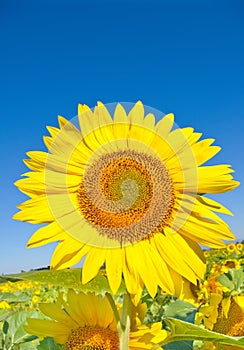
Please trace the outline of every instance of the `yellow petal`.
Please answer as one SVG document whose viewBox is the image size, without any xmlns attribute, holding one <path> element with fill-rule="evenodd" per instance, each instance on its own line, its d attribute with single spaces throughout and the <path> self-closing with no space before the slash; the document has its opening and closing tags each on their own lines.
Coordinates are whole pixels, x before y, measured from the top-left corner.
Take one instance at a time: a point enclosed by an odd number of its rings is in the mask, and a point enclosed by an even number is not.
<svg viewBox="0 0 244 350">
<path fill-rule="evenodd" d="M 95 107 L 94 112 L 95 116 L 97 112 L 97 114 L 99 122 L 99 125 L 100 127 L 110 125 L 108 124 L 112 124 L 113 121 L 110 115 L 110 114 L 104 104 L 99 101 L 97 103 L 97 107 Z"/>
<path fill-rule="evenodd" d="M 133 260 L 134 253 L 133 248 L 132 246 L 127 246 L 125 250 L 125 263 L 123 267 L 123 274 L 128 292 L 131 294 L 136 295 L 139 289 L 140 283 L 139 279 L 140 281 L 139 273 L 137 270 L 135 265 L 131 263 Z"/>
<path fill-rule="evenodd" d="M 229 191 L 233 189 L 239 185 L 239 182 L 232 180 L 232 176 L 229 174 L 233 172 L 229 165 L 216 165 L 214 166 L 205 166 L 198 168 L 198 189 L 199 193 L 220 193 Z"/>
<path fill-rule="evenodd" d="M 87 325 L 94 326 L 98 324 L 99 314 L 97 308 L 98 305 L 96 297 L 93 294 L 88 297 L 86 294 L 80 293 L 75 297 L 75 292 L 71 290 L 70 290 L 68 295 L 68 299 L 69 305 L 74 310 L 75 301 L 76 299 L 77 312 L 78 310 L 83 320 L 85 325 Z M 69 311 L 71 310 L 70 308 Z M 71 315 L 72 317 L 72 312 Z"/>
<path fill-rule="evenodd" d="M 115 139 L 125 139 L 128 137 L 129 131 L 129 125 L 128 118 L 124 109 L 122 105 L 121 104 L 117 104 L 116 109 L 115 107 L 114 118 L 113 131 Z"/>
<path fill-rule="evenodd" d="M 97 275 L 99 270 L 104 263 L 106 258 L 106 249 L 101 249 L 93 247 L 89 252 L 85 260 L 82 271 L 82 283 L 84 284 L 88 282 L 92 279 Z"/>
<path fill-rule="evenodd" d="M 221 305 L 222 307 L 222 312 L 225 318 L 228 318 L 228 315 L 231 304 L 231 297 L 226 297 L 228 298 L 223 298 Z"/>
<path fill-rule="evenodd" d="M 157 134 L 158 133 L 159 134 L 161 138 L 166 139 L 173 126 L 174 122 L 174 115 L 171 113 L 166 115 L 156 124 L 155 130 Z"/>
<path fill-rule="evenodd" d="M 209 207 L 209 209 L 210 209 L 214 211 L 219 212 L 224 214 L 233 215 L 232 212 L 221 204 L 217 202 L 212 199 L 208 198 L 204 196 L 197 196 L 197 200 L 201 203 Z"/>
<path fill-rule="evenodd" d="M 51 268 L 56 269 L 62 269 L 73 266 L 77 263 L 82 259 L 84 255 L 86 255 L 89 250 L 89 248 L 85 245 L 83 245 L 78 241 L 67 236 L 65 240 L 59 243 L 54 252 L 52 256 L 51 263 Z"/>
<path fill-rule="evenodd" d="M 146 115 L 144 121 L 144 126 L 147 128 L 154 130 L 155 122 L 155 118 L 153 114 L 151 113 L 150 113 Z"/>
<path fill-rule="evenodd" d="M 68 120 L 62 116 L 60 114 L 58 117 L 58 120 L 60 128 L 63 128 L 68 122 L 69 124 L 69 120 Z"/>
<path fill-rule="evenodd" d="M 13 218 L 17 220 L 27 221 L 31 223 L 34 223 L 39 224 L 44 222 L 49 223 L 47 222 L 52 222 L 54 219 L 53 214 L 48 204 L 46 197 L 46 195 L 40 195 L 24 202 L 17 206 L 17 208 L 21 209 L 21 211 L 14 214 Z"/>
<path fill-rule="evenodd" d="M 65 344 L 66 341 L 70 333 L 70 329 L 67 325 L 52 321 L 32 318 L 31 319 L 27 319 L 28 323 L 28 325 L 24 327 L 26 331 L 30 334 L 32 334 L 36 335 L 40 337 L 44 337 L 46 336 L 53 337 L 57 343 L 64 344 Z"/>
<path fill-rule="evenodd" d="M 26 153 L 27 155 L 30 159 L 28 159 L 24 160 L 24 163 L 32 170 L 37 171 L 41 171 L 44 169 L 46 162 L 48 154 L 46 152 L 36 151 L 31 151 Z"/>
<path fill-rule="evenodd" d="M 55 127 L 49 126 L 46 127 L 49 132 L 51 136 L 51 138 L 55 138 L 58 134 L 60 131 L 61 130 Z"/>
<path fill-rule="evenodd" d="M 40 309 L 44 314 L 53 319 L 60 322 L 62 324 L 69 327 L 70 329 L 74 329 L 80 326 L 79 325 L 79 324 L 73 320 L 72 319 L 67 313 L 55 304 L 45 303 L 41 303 L 38 305 Z"/>
<path fill-rule="evenodd" d="M 132 108 L 128 114 L 128 119 L 130 124 L 142 126 L 143 125 L 144 113 L 144 107 L 141 101 L 138 101 Z"/>
<path fill-rule="evenodd" d="M 218 153 L 221 149 L 221 147 L 217 146 L 211 146 L 211 144 L 216 140 L 212 139 L 206 139 L 202 140 L 192 146 L 192 149 L 195 155 L 197 162 L 198 165 L 200 165 L 204 163 L 210 159 Z"/>
<path fill-rule="evenodd" d="M 66 236 L 66 234 L 56 222 L 54 222 L 46 226 L 40 228 L 32 235 L 27 244 L 27 248 L 32 248 L 41 246 L 48 243 L 60 240 L 63 240 Z"/>
<path fill-rule="evenodd" d="M 106 270 L 109 283 L 111 289 L 113 294 L 117 294 L 116 293 L 121 283 L 122 271 L 122 267 L 124 264 L 124 256 L 123 250 L 119 248 L 118 249 L 114 248 L 116 249 L 109 250 L 107 251 L 106 262 Z"/>
<path fill-rule="evenodd" d="M 83 105 L 85 106 L 79 105 L 78 108 L 78 118 L 80 127 L 82 134 L 83 138 L 84 137 L 90 134 L 93 130 L 99 126 L 98 123 L 98 122 L 93 114 L 93 113 L 89 107 L 85 105 Z"/>
<path fill-rule="evenodd" d="M 164 236 L 161 234 L 157 234 L 157 236 L 155 236 L 155 243 L 157 248 L 160 253 L 160 254 L 171 268 L 173 269 L 178 273 L 194 283 L 195 283 L 196 279 L 196 276 L 191 267 L 188 261 L 188 264 L 184 259 L 184 254 L 182 254 L 182 250 L 181 246 L 178 246 L 173 243 L 168 237 L 169 236 Z M 186 250 L 190 250 L 190 247 L 189 249 Z"/>
</svg>

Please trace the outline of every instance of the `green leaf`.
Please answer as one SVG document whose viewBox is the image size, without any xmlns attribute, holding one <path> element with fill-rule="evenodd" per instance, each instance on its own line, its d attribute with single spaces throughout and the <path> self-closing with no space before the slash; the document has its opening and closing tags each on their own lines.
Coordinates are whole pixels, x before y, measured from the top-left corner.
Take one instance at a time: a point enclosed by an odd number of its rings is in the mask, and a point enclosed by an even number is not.
<svg viewBox="0 0 244 350">
<path fill-rule="evenodd" d="M 222 284 L 224 286 L 231 290 L 234 290 L 235 288 L 235 284 L 230 280 L 226 274 L 223 274 L 219 276 L 217 280 L 218 280 L 218 282 Z"/>
<path fill-rule="evenodd" d="M 231 269 L 230 272 L 232 276 L 232 280 L 235 281 L 236 289 L 239 291 L 241 291 L 242 288 L 244 288 L 244 272 L 241 268 L 239 269 Z"/>
<path fill-rule="evenodd" d="M 85 293 L 94 292 L 97 294 L 104 294 L 107 292 L 112 293 L 108 283 L 107 277 L 105 276 L 103 271 L 100 271 L 98 275 L 92 280 L 86 284 L 81 283 L 81 268 L 73 268 L 75 269 L 55 270 L 33 271 L 18 274 L 4 275 L 3 278 L 10 280 L 26 280 L 39 282 L 50 283 L 57 286 L 61 286 L 67 288 L 71 288 L 82 291 Z M 117 293 L 118 294 L 126 293 L 126 289 L 123 280 Z"/>
<path fill-rule="evenodd" d="M 182 300 L 176 300 L 168 305 L 166 308 L 165 314 L 163 314 L 167 317 L 173 317 L 189 323 L 194 323 L 195 317 L 196 311 L 197 313 L 197 308 L 190 303 Z M 192 339 L 187 341 L 171 342 L 165 345 L 164 344 L 164 349 L 167 350 L 174 350 L 178 348 L 182 350 L 189 350 L 193 348 L 193 343 Z"/>
<path fill-rule="evenodd" d="M 33 335 L 29 336 L 28 336 L 24 338 L 24 343 L 30 342 L 34 340 L 38 339 L 38 337 Z"/>
<path fill-rule="evenodd" d="M 191 304 L 188 302 L 180 300 L 176 300 L 168 305 L 166 308 L 165 313 L 164 315 L 167 317 L 175 317 L 186 318 L 188 314 L 193 312 L 196 311 L 196 307 L 195 307 Z"/>
<path fill-rule="evenodd" d="M 36 350 L 39 343 L 39 341 L 38 337 L 34 336 L 28 336 L 30 337 L 25 337 L 22 341 L 17 343 L 14 347 L 13 349 L 26 350 Z"/>
<path fill-rule="evenodd" d="M 203 328 L 199 326 L 188 323 L 177 319 L 171 318 L 163 318 L 164 321 L 167 327 L 171 334 L 161 343 L 158 345 L 162 346 L 170 342 L 190 340 L 197 340 L 206 341 L 239 346 L 244 346 L 244 337 L 233 337 L 211 331 Z"/>
<path fill-rule="evenodd" d="M 0 322 L 4 321 L 6 319 L 11 315 L 14 313 L 15 313 L 15 311 L 7 309 L 0 309 Z"/>
<path fill-rule="evenodd" d="M 5 320 L 3 324 L 3 333 L 6 334 L 7 334 L 9 327 L 9 323 Z"/>
<path fill-rule="evenodd" d="M 27 316 L 28 317 L 37 317 L 41 314 L 40 313 L 36 311 L 33 312 L 29 311 L 19 311 L 8 317 L 7 321 L 9 325 L 8 333 L 11 339 L 13 344 L 18 344 L 22 343 L 26 341 L 30 341 L 29 339 L 30 335 L 25 331 L 23 327 L 26 321 Z"/>
<path fill-rule="evenodd" d="M 37 348 L 37 346 L 39 342 L 38 340 L 34 340 L 30 342 L 21 343 L 19 346 L 19 349 L 22 350 L 36 350 Z M 13 348 L 16 349 L 16 347 Z M 47 348 L 46 350 L 48 350 Z"/>
<path fill-rule="evenodd" d="M 20 291 L 16 291 L 18 292 L 1 292 L 0 295 L 0 301 L 5 301 L 9 303 L 13 303 L 13 302 L 17 303 L 24 302 L 28 301 L 30 298 L 28 295 Z"/>
<path fill-rule="evenodd" d="M 64 349 L 66 348 L 61 345 L 56 344 L 53 338 L 49 337 L 45 337 L 40 343 L 37 348 L 39 350 L 59 350 Z"/>
<path fill-rule="evenodd" d="M 193 350 L 193 341 L 181 341 L 179 342 L 171 342 L 165 345 L 164 344 L 163 350 Z"/>
</svg>

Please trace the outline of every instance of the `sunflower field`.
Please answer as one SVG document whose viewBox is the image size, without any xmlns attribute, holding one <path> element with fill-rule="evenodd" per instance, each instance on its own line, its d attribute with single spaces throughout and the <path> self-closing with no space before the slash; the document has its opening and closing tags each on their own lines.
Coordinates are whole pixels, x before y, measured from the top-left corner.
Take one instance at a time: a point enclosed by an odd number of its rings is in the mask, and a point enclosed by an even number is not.
<svg viewBox="0 0 244 350">
<path fill-rule="evenodd" d="M 26 248 L 34 248 L 52 242 L 58 242 L 51 259 L 50 268 L 1 276 L 0 289 L 1 350 L 23 349 L 110 350 L 167 350 L 240 349 L 244 347 L 244 250 L 243 243 L 224 243 L 235 240 L 235 236 L 222 218 L 223 214 L 232 215 L 229 209 L 212 199 L 214 195 L 232 190 L 239 186 L 239 182 L 233 179 L 231 166 L 227 164 L 209 165 L 208 161 L 220 151 L 221 147 L 213 145 L 215 139 L 201 139 L 202 135 L 191 127 L 179 128 L 174 122 L 174 115 L 159 113 L 139 101 L 134 104 L 115 104 L 106 106 L 99 102 L 93 110 L 86 105 L 79 105 L 77 117 L 70 121 L 62 116 L 58 116 L 59 127 L 47 127 L 50 136 L 43 136 L 47 152 L 33 151 L 27 153 L 28 159 L 23 160 L 29 169 L 15 184 L 29 199 L 18 205 L 19 211 L 14 214 L 14 219 L 35 224 L 45 224 L 32 234 Z M 73 268 L 80 260 L 84 260 L 81 268 Z"/>
<path fill-rule="evenodd" d="M 244 316 L 243 312 L 244 306 L 244 243 L 230 243 L 224 249 L 212 250 L 205 250 L 204 255 L 207 261 L 207 270 L 205 278 L 198 286 L 187 285 L 179 298 L 159 291 L 155 298 L 151 298 L 146 289 L 143 292 L 142 301 L 145 306 L 143 324 L 149 324 L 161 322 L 162 326 L 167 330 L 169 344 L 162 345 L 162 349 L 191 349 L 195 350 L 206 349 L 240 349 L 244 346 L 230 345 L 230 337 L 222 338 L 220 334 L 238 337 L 244 334 Z M 5 350 L 12 349 L 20 350 L 65 349 L 64 345 L 57 344 L 52 337 L 43 337 L 39 338 L 28 333 L 27 318 L 33 318 L 48 319 L 40 309 L 40 305 L 56 302 L 61 294 L 67 301 L 67 294 L 71 287 L 78 293 L 81 289 L 76 286 L 80 271 L 72 271 L 58 272 L 46 270 L 25 272 L 16 275 L 2 276 L 0 290 L 1 349 Z M 106 283 L 105 274 L 101 272 L 92 283 L 83 288 L 84 293 L 91 292 L 100 293 L 104 296 L 109 288 Z M 175 327 L 185 326 L 185 322 L 189 323 L 189 331 L 193 334 L 187 337 L 187 328 L 184 335 L 173 334 Z M 219 332 L 214 342 L 208 341 L 213 336 L 208 330 Z M 219 336 L 223 345 L 216 342 Z M 66 279 L 63 279 L 62 273 L 67 274 Z M 116 303 L 121 304 L 119 296 Z M 178 325 L 177 320 L 184 321 Z M 207 331 L 201 335 L 202 329 Z M 172 343 L 170 337 L 174 340 Z"/>
</svg>

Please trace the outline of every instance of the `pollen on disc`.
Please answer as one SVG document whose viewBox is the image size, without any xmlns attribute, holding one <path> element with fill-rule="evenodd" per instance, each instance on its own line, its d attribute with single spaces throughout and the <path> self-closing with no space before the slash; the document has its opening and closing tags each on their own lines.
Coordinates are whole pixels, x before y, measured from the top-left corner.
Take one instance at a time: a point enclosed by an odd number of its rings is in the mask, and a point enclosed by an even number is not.
<svg viewBox="0 0 244 350">
<path fill-rule="evenodd" d="M 97 326 L 91 327 L 93 326 L 86 326 L 82 327 L 78 327 L 77 329 L 71 331 L 71 333 L 68 338 L 66 342 L 65 346 L 67 350 L 118 350 L 119 346 L 119 340 L 118 333 L 108 328 L 104 328 Z"/>
<path fill-rule="evenodd" d="M 154 232 L 159 232 L 170 217 L 174 203 L 174 193 L 172 183 L 167 169 L 160 159 L 151 155 L 141 152 L 127 150 L 108 153 L 100 157 L 87 168 L 78 191 L 79 210 L 86 220 L 97 229 L 99 233 L 119 242 L 126 243 L 130 243 L 137 242 L 149 236 Z"/>
</svg>

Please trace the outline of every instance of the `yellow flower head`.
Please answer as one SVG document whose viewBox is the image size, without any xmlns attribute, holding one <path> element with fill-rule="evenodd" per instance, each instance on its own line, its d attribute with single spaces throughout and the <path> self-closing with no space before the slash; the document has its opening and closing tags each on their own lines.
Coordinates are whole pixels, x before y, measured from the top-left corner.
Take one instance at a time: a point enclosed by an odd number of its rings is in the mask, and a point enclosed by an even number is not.
<svg viewBox="0 0 244 350">
<path fill-rule="evenodd" d="M 211 330 L 213 329 L 215 323 L 216 323 L 218 316 L 218 309 L 222 299 L 222 295 L 214 293 L 212 293 L 208 303 L 204 304 L 200 307 L 199 311 L 196 315 L 196 323 L 199 324 L 203 323 L 205 327 Z"/>
<path fill-rule="evenodd" d="M 188 280 L 183 279 L 182 284 L 181 283 L 182 287 L 181 292 L 179 296 L 179 299 L 186 301 L 197 307 L 200 306 L 199 299 L 199 286 L 200 285 L 196 286 L 188 281 Z"/>
<path fill-rule="evenodd" d="M 37 304 L 39 301 L 39 297 L 35 295 L 32 297 L 32 300 L 33 304 Z"/>
<path fill-rule="evenodd" d="M 0 309 L 10 309 L 11 307 L 8 302 L 4 301 L 0 301 Z"/>
<path fill-rule="evenodd" d="M 233 243 L 231 243 L 227 245 L 227 251 L 230 253 L 234 252 L 236 249 L 235 244 Z"/>
<path fill-rule="evenodd" d="M 226 334 L 230 336 L 244 336 L 244 314 L 243 310 L 241 306 L 244 302 L 244 296 L 240 296 L 236 297 L 230 297 L 223 299 L 219 309 L 217 321 L 214 326 L 213 330 L 219 333 Z M 240 303 L 241 305 L 239 305 L 239 301 Z"/>
<path fill-rule="evenodd" d="M 0 286 L 0 292 L 5 292 L 9 291 L 8 284 L 9 283 L 1 283 Z"/>
<path fill-rule="evenodd" d="M 240 262 L 236 259 L 227 259 L 224 261 L 224 265 L 227 269 L 226 273 L 227 272 L 228 272 L 229 267 L 231 269 L 239 269 L 241 267 Z"/>
<path fill-rule="evenodd" d="M 16 282 L 16 286 L 18 290 L 23 291 L 21 290 L 27 289 L 26 286 L 27 286 L 25 281 L 18 281 L 20 282 Z"/>
<path fill-rule="evenodd" d="M 119 102 L 111 114 L 100 101 L 93 111 L 86 105 L 79 105 L 77 120 L 72 123 L 59 116 L 59 128 L 48 127 L 51 136 L 43 138 L 49 152 L 28 152 L 29 159 L 24 161 L 31 171 L 24 174 L 24 178 L 16 182 L 17 187 L 31 198 L 17 207 L 21 210 L 13 218 L 34 223 L 49 223 L 38 229 L 28 242 L 28 247 L 36 247 L 54 241 L 60 241 L 52 257 L 51 267 L 57 269 L 67 268 L 77 263 L 85 256 L 82 274 L 82 282 L 86 283 L 96 276 L 101 266 L 105 264 L 108 280 L 113 293 L 117 291 L 123 275 L 129 294 L 140 294 L 145 284 L 152 297 L 156 294 L 158 286 L 168 293 L 177 294 L 177 282 L 181 276 L 194 284 L 204 276 L 205 266 L 198 243 L 215 248 L 224 246 L 222 239 L 235 239 L 227 225 L 215 212 L 231 214 L 225 207 L 201 194 L 226 192 L 240 184 L 232 179 L 230 165 L 201 166 L 219 151 L 220 147 L 212 145 L 214 139 L 199 140 L 202 135 L 191 128 L 175 128 L 173 114 L 165 115 L 155 126 L 155 117 L 151 112 L 145 115 L 143 103 L 137 102 L 128 113 Z"/>
<path fill-rule="evenodd" d="M 201 306 L 199 311 L 196 316 L 196 322 L 199 324 L 203 323 L 205 327 L 216 332 L 224 334 L 231 336 L 244 336 L 244 296 L 224 297 L 218 294 L 212 293 L 210 296 L 209 303 Z M 227 346 L 222 349 L 229 349 Z"/>
<path fill-rule="evenodd" d="M 76 294 L 73 290 L 69 290 L 66 303 L 60 296 L 56 304 L 40 304 L 39 306 L 42 312 L 54 320 L 32 319 L 28 319 L 28 324 L 25 328 L 28 333 L 36 335 L 40 337 L 49 336 L 54 337 L 55 341 L 60 344 L 65 344 L 66 350 L 83 350 L 90 349 L 113 350 L 118 350 L 119 346 L 119 337 L 117 328 L 112 309 L 107 299 L 103 299 L 99 296 L 92 294 L 87 295 L 82 293 Z M 150 349 L 155 345 L 154 338 L 161 342 L 167 335 L 167 331 L 161 330 L 161 321 L 152 325 L 145 325 L 137 324 L 132 314 L 132 323 L 134 326 L 130 333 L 129 350 Z M 138 318 L 144 312 L 136 308 L 133 313 Z"/>
<path fill-rule="evenodd" d="M 216 275 L 221 274 L 222 270 L 221 272 L 222 268 L 222 265 L 220 264 L 213 264 L 213 268 L 211 269 L 211 273 L 215 274 Z"/>
<path fill-rule="evenodd" d="M 236 246 L 236 248 L 238 252 L 242 252 L 243 248 L 243 244 L 241 243 L 237 243 Z"/>
<path fill-rule="evenodd" d="M 204 251 L 204 257 L 207 258 L 211 255 L 210 254 L 209 251 L 205 250 L 207 251 Z"/>
</svg>

